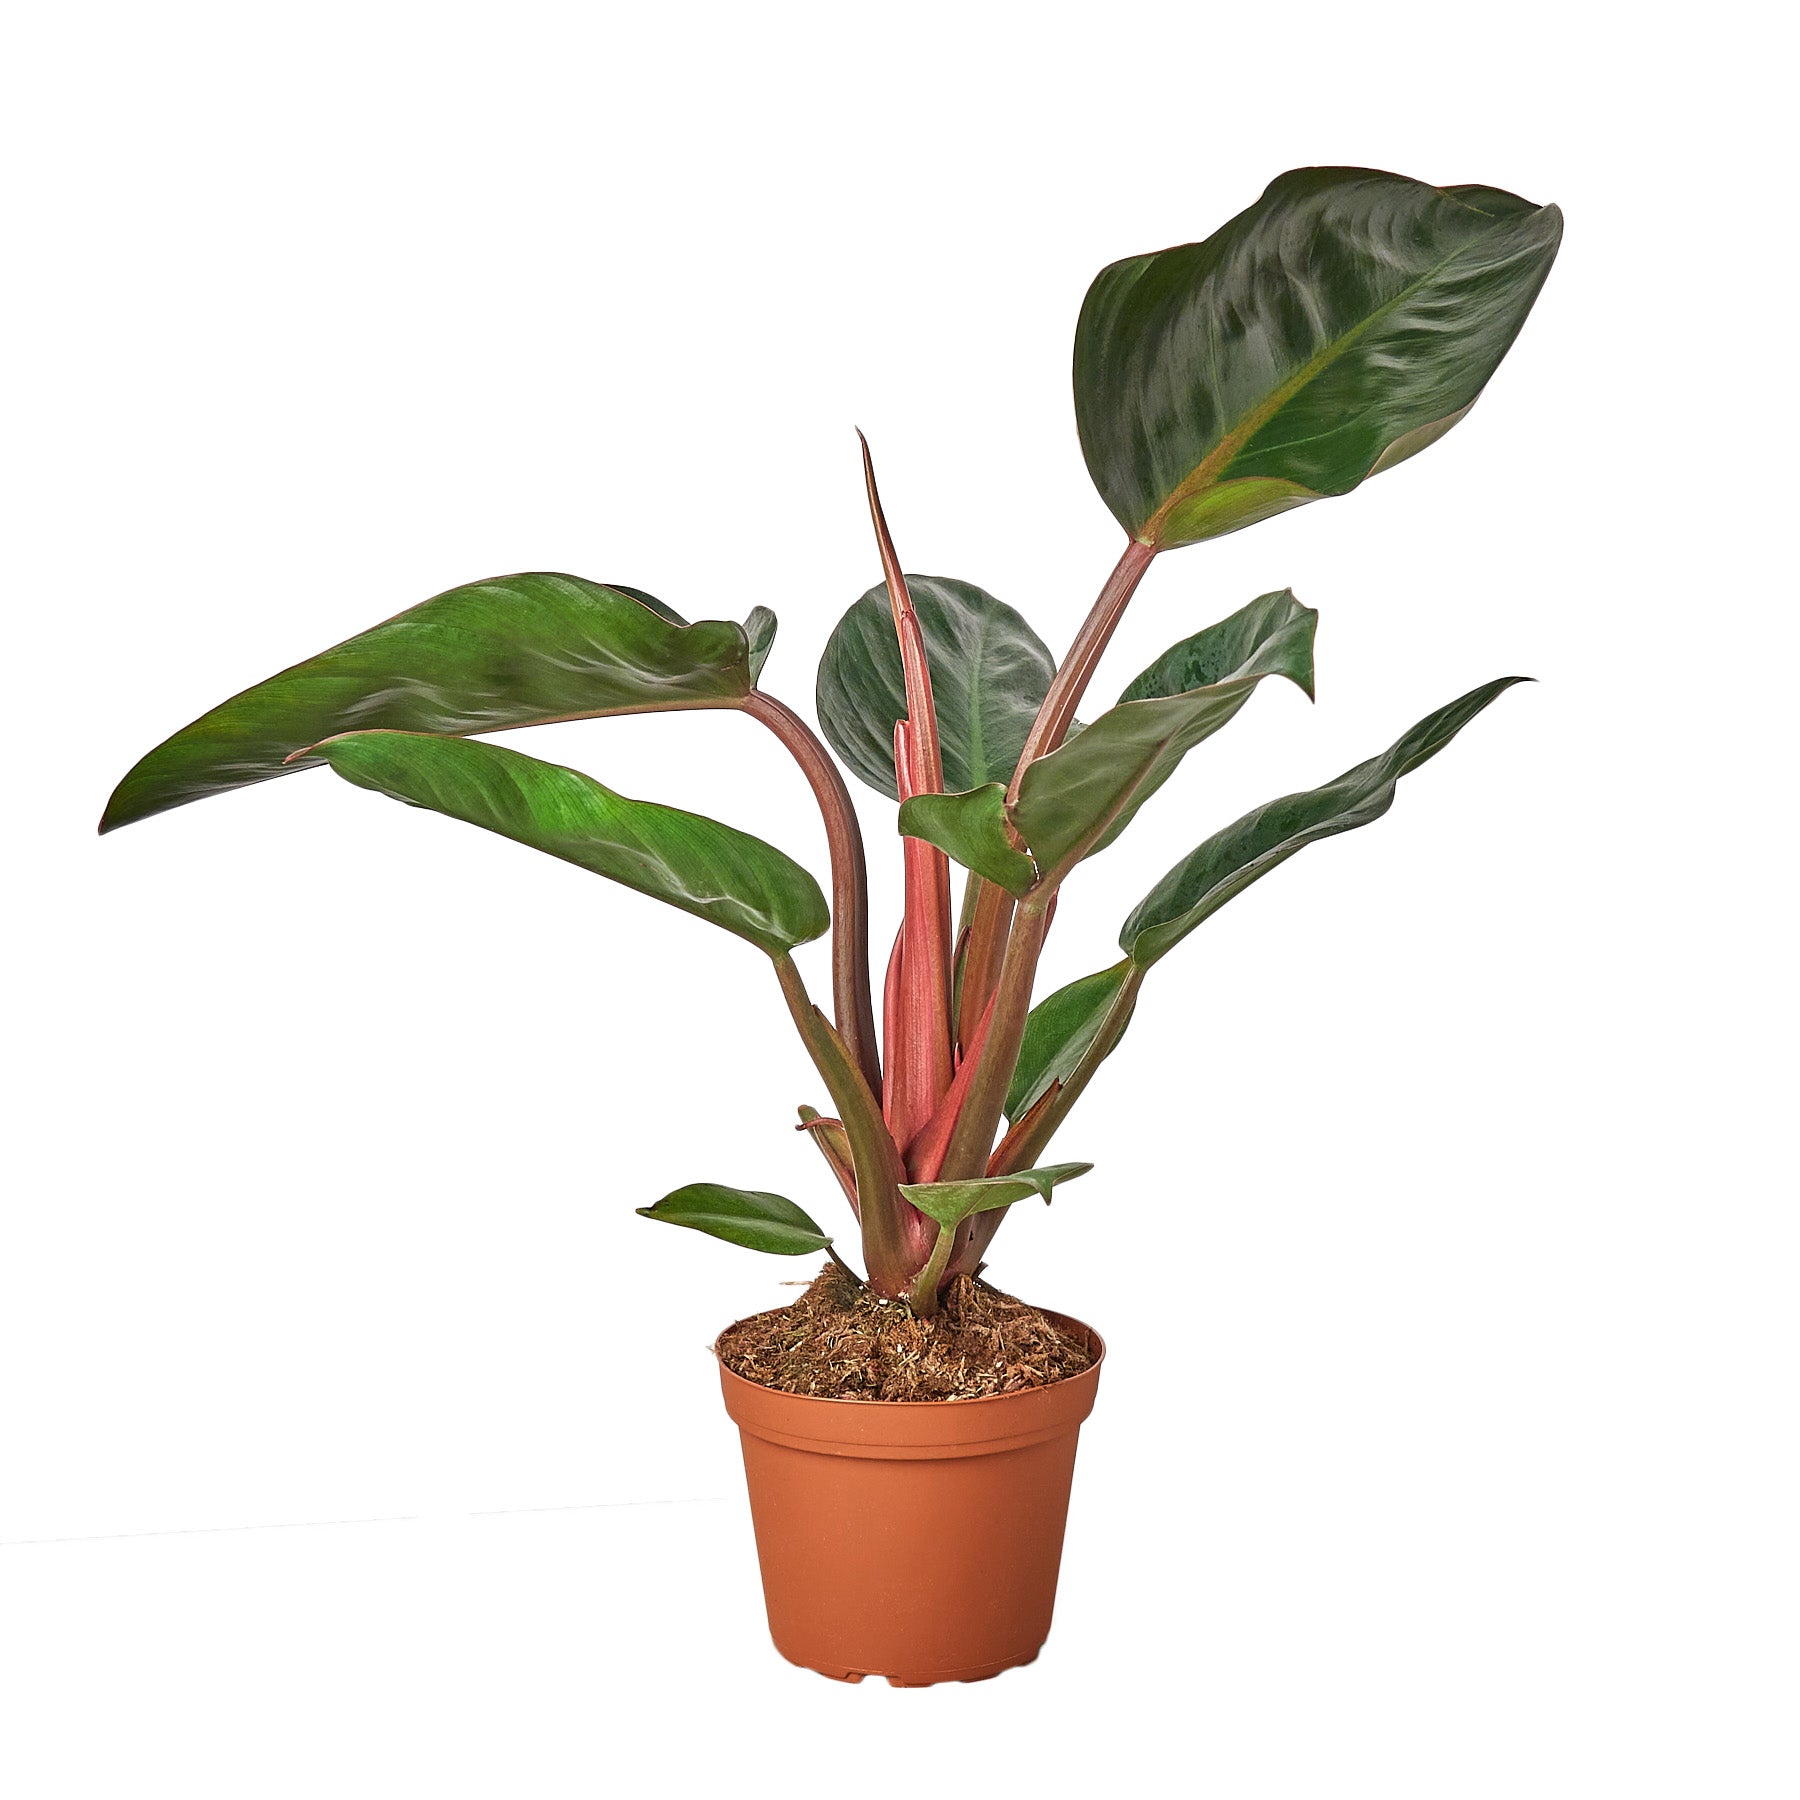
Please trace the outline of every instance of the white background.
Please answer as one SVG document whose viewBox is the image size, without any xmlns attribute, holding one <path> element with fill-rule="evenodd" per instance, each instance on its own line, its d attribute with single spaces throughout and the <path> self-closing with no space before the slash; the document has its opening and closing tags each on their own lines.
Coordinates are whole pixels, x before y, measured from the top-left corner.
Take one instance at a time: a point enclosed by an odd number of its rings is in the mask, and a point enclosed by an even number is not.
<svg viewBox="0 0 1800 1800">
<path fill-rule="evenodd" d="M 1787 1133 L 1792 692 L 1788 222 L 1771 47 L 1727 4 L 1676 34 L 1614 7 L 936 7 L 23 6 L 5 57 L 9 781 L 9 1196 L 0 1284 L 0 1785 L 16 1797 L 862 1793 L 917 1778 L 963 1790 L 1255 1796 L 1786 1796 L 1795 1793 L 1795 1248 Z M 839 1687 L 785 1665 L 766 1642 L 737 1456 L 704 1346 L 806 1270 L 642 1223 L 631 1209 L 692 1178 L 772 1188 L 838 1216 L 790 1109 L 820 1095 L 753 949 L 576 871 L 310 774 L 93 837 L 108 788 L 149 745 L 230 692 L 452 584 L 526 567 L 643 585 L 692 616 L 782 615 L 768 685 L 809 712 L 814 661 L 837 614 L 875 578 L 850 428 L 870 432 L 905 564 L 987 585 L 1063 647 L 1119 547 L 1080 462 L 1066 368 L 1081 293 L 1104 262 L 1209 232 L 1288 165 L 1358 162 L 1563 203 L 1566 249 L 1518 345 L 1464 426 L 1364 490 L 1158 563 L 1095 690 L 1107 697 L 1170 641 L 1285 583 L 1321 610 L 1319 703 L 1265 693 L 1067 894 L 1045 973 L 1058 982 L 1108 962 L 1121 916 L 1171 860 L 1252 803 L 1332 776 L 1482 679 L 1531 672 L 1366 831 L 1314 849 L 1223 912 L 1156 973 L 1132 1034 L 1058 1144 L 1099 1170 L 998 1239 L 995 1279 L 1097 1323 L 1112 1352 L 1078 1472 L 1057 1628 L 1039 1665 L 978 1688 Z M 556 727 L 514 743 L 757 831 L 824 869 L 817 815 L 772 738 L 730 715 Z M 885 944 L 899 863 L 887 804 L 864 794 Z"/>
</svg>

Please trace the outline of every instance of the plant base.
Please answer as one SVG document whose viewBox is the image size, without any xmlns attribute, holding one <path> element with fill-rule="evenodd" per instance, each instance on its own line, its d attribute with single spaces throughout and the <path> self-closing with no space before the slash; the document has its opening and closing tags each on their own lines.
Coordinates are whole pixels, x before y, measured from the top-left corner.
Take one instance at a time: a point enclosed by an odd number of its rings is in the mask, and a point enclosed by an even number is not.
<svg viewBox="0 0 1800 1800">
<path fill-rule="evenodd" d="M 720 1367 L 726 1408 L 740 1431 L 771 1635 L 784 1658 L 837 1680 L 857 1681 L 874 1674 L 897 1686 L 980 1680 L 1035 1659 L 1050 1629 L 1079 1428 L 1093 1406 L 1104 1347 L 1096 1333 L 1078 1322 L 1050 1314 L 1059 1326 L 1089 1346 L 1095 1362 L 1082 1373 L 1039 1389 L 968 1401 L 869 1402 L 814 1398 L 758 1386 Z"/>
</svg>

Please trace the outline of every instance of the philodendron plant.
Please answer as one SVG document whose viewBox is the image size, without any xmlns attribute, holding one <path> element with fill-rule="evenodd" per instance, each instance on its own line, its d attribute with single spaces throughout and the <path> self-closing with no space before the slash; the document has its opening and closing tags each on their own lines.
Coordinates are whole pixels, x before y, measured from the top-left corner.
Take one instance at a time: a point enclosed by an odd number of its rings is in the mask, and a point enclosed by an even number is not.
<svg viewBox="0 0 1800 1800">
<path fill-rule="evenodd" d="M 1074 350 L 1075 415 L 1090 475 L 1127 536 L 1124 551 L 1060 665 L 1018 612 L 967 581 L 902 575 L 864 445 L 864 472 L 883 578 L 849 608 L 827 644 L 816 687 L 819 724 L 849 771 L 899 804 L 905 915 L 886 967 L 879 1032 L 871 993 L 864 847 L 845 779 L 812 728 L 759 684 L 776 629 L 771 612 L 693 623 L 640 589 L 539 572 L 486 580 L 439 595 L 228 700 L 147 754 L 111 795 L 102 832 L 203 797 L 324 764 L 352 784 L 489 829 L 712 921 L 764 952 L 833 1110 L 799 1113 L 856 1217 L 868 1286 L 929 1316 L 950 1279 L 979 1267 L 1007 1208 L 1089 1168 L 1045 1159 L 1065 1117 L 1124 1035 L 1149 972 L 1222 905 L 1307 845 L 1379 819 L 1403 776 L 1433 756 L 1517 678 L 1495 679 L 1428 714 L 1386 749 L 1322 786 L 1276 799 L 1219 830 L 1177 860 L 1124 921 L 1118 961 L 1032 1004 L 1034 980 L 1061 884 L 1120 834 L 1191 749 L 1229 722 L 1269 677 L 1312 692 L 1315 613 L 1286 590 L 1268 593 L 1170 647 L 1082 725 L 1076 715 L 1125 607 L 1155 558 L 1352 488 L 1428 446 L 1464 416 L 1511 345 L 1555 258 L 1561 215 L 1487 186 L 1437 188 L 1375 170 L 1306 168 L 1281 175 L 1257 202 L 1203 242 L 1129 258 L 1100 272 L 1081 307 Z M 780 849 L 715 820 L 619 794 L 586 775 L 479 739 L 483 734 L 569 719 L 694 708 L 736 709 L 769 728 L 797 760 L 825 818 L 833 898 Z M 647 1216 L 775 1254 L 839 1253 L 814 1219 L 785 1197 L 699 1182 L 640 1209 Z M 790 953 L 831 930 L 832 1009 L 814 1006 Z"/>
</svg>

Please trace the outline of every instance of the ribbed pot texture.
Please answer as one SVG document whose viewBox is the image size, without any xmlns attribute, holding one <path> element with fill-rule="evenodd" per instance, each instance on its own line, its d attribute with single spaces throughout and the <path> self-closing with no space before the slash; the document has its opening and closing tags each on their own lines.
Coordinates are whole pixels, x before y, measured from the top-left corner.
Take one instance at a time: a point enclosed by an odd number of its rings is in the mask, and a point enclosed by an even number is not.
<svg viewBox="0 0 1800 1800">
<path fill-rule="evenodd" d="M 1097 1334 L 1079 1322 L 1051 1313 L 1058 1326 L 1087 1344 L 1096 1361 L 1081 1374 L 1036 1390 L 968 1401 L 882 1402 L 811 1398 L 756 1385 L 720 1366 L 725 1403 L 740 1432 L 770 1629 L 776 1648 L 792 1662 L 844 1681 L 880 1674 L 897 1686 L 979 1680 L 1035 1659 L 1050 1629 L 1079 1428 L 1094 1404 L 1104 1346 Z"/>
</svg>

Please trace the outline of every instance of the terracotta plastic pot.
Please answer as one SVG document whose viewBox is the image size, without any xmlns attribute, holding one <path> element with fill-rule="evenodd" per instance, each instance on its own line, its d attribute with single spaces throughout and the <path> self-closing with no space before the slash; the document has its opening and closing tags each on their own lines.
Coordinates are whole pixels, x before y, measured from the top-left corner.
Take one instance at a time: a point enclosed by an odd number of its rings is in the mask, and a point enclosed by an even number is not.
<svg viewBox="0 0 1800 1800">
<path fill-rule="evenodd" d="M 1105 1345 L 1086 1325 L 1051 1313 L 1058 1326 L 1087 1344 L 1096 1361 L 1081 1374 L 1035 1390 L 969 1401 L 892 1403 L 810 1398 L 758 1386 L 720 1367 L 725 1403 L 740 1432 L 771 1636 L 791 1662 L 848 1682 L 880 1674 L 896 1686 L 979 1680 L 1035 1659 L 1050 1630 L 1079 1427 L 1093 1407 Z"/>
</svg>

